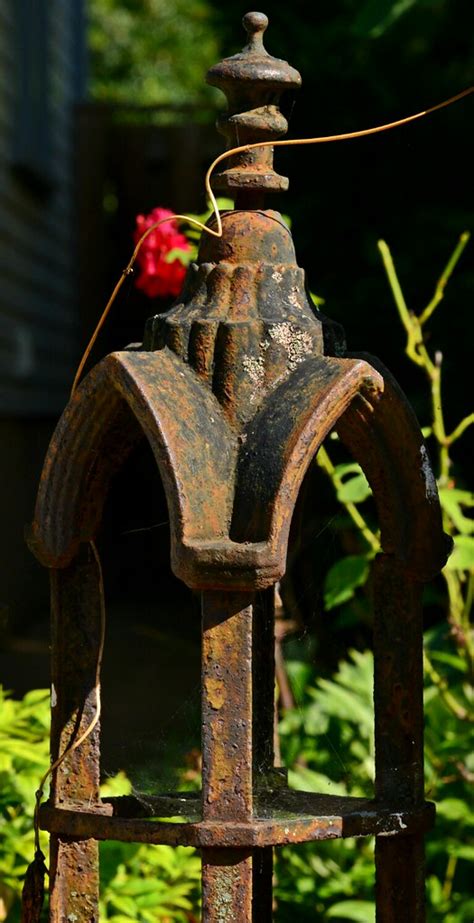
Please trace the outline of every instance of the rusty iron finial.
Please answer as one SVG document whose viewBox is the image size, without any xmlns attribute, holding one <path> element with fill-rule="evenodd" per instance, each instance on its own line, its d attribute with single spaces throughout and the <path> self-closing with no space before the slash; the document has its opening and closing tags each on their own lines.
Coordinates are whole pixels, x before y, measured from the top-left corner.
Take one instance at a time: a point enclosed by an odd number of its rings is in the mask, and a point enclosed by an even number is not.
<svg viewBox="0 0 474 923">
<path fill-rule="evenodd" d="M 226 137 L 228 149 L 239 145 L 278 138 L 287 133 L 288 123 L 278 107 L 282 92 L 295 89 L 301 86 L 301 75 L 285 61 L 272 57 L 264 48 L 263 35 L 268 25 L 268 16 L 259 12 L 248 12 L 242 21 L 248 37 L 248 42 L 241 52 L 220 62 L 208 71 L 207 82 L 223 91 L 228 100 L 228 111 L 218 119 L 217 128 Z M 279 175 L 273 170 L 273 149 L 265 149 L 241 153 L 230 159 L 228 168 L 215 176 L 212 183 L 215 188 L 236 197 L 236 207 L 241 208 L 263 207 L 263 193 L 287 190 L 288 179 Z"/>
<path fill-rule="evenodd" d="M 310 357 L 326 352 L 339 354 L 344 347 L 343 334 L 316 310 L 306 291 L 304 271 L 298 266 L 291 232 L 277 211 L 263 210 L 264 192 L 286 189 L 289 181 L 273 171 L 273 147 L 238 153 L 229 159 L 230 167 L 214 177 L 217 186 L 236 197 L 235 209 L 222 214 L 223 233 L 220 239 L 202 235 L 197 262 L 190 264 L 181 294 L 171 309 L 148 320 L 144 340 L 145 348 L 153 351 L 167 347 L 189 365 L 212 390 L 233 426 L 239 428 L 252 418 L 268 394 Z M 275 139 L 287 131 L 287 122 L 277 106 L 282 92 L 300 86 L 302 77 L 290 65 L 269 55 L 263 45 L 263 34 L 269 22 L 263 13 L 251 12 L 244 16 L 243 22 L 249 40 L 242 52 L 224 60 L 210 69 L 206 79 L 226 92 L 229 111 L 219 119 L 218 127 L 227 138 L 229 148 L 242 144 Z"/>
<path fill-rule="evenodd" d="M 246 14 L 242 19 L 242 23 L 247 34 L 249 41 L 248 45 L 244 49 L 252 52 L 256 54 L 260 53 L 269 56 L 263 44 L 263 35 L 268 26 L 268 17 L 263 13 L 254 11 Z"/>
</svg>

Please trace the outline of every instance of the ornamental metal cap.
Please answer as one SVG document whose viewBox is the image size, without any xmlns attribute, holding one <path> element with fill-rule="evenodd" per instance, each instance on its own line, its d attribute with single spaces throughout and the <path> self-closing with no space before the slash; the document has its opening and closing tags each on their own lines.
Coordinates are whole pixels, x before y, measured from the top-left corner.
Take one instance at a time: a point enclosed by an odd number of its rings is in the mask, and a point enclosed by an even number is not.
<svg viewBox="0 0 474 923">
<path fill-rule="evenodd" d="M 263 35 L 268 25 L 268 16 L 259 12 L 249 12 L 242 19 L 249 40 L 241 52 L 218 63 L 208 71 L 207 82 L 223 91 L 228 100 L 228 111 L 217 120 L 217 128 L 226 137 L 228 149 L 242 145 L 279 138 L 287 132 L 288 124 L 279 107 L 280 98 L 283 92 L 299 88 L 302 83 L 300 73 L 284 61 L 273 57 L 266 50 L 263 43 Z M 228 167 L 213 178 L 213 187 L 236 197 L 236 206 L 240 208 L 263 207 L 263 192 L 280 191 L 288 189 L 288 179 L 277 174 L 273 168 L 273 150 L 269 147 L 236 155 L 228 161 Z"/>
</svg>

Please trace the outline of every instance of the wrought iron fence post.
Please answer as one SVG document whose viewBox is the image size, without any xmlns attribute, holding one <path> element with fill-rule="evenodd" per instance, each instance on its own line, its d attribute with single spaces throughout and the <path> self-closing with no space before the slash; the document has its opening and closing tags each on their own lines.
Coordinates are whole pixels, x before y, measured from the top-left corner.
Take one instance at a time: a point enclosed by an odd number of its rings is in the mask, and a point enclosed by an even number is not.
<svg viewBox="0 0 474 923">
<path fill-rule="evenodd" d="M 438 499 L 419 426 L 402 392 L 377 359 L 346 353 L 341 329 L 317 311 L 308 297 L 289 231 L 278 212 L 264 210 L 265 193 L 286 188 L 287 180 L 274 172 L 272 151 L 268 148 L 237 155 L 215 179 L 215 187 L 235 195 L 236 209 L 223 214 L 223 238 L 202 238 L 197 263 L 190 266 L 182 294 L 170 311 L 149 319 L 143 345 L 109 355 L 89 373 L 66 408 L 52 441 L 40 485 L 30 544 L 40 560 L 53 571 L 53 677 L 57 699 L 53 725 L 53 756 L 82 727 L 93 706 L 91 685 L 99 619 L 98 573 L 86 546 L 96 536 L 110 480 L 142 438 L 149 440 L 165 490 L 171 523 L 171 565 L 177 577 L 202 594 L 202 724 L 203 774 L 202 795 L 150 795 L 150 817 L 132 797 L 99 799 L 99 731 L 57 771 L 49 801 L 41 810 L 41 826 L 51 832 L 53 863 L 51 919 L 85 923 L 97 918 L 96 841 L 105 839 L 198 846 L 203 857 L 203 920 L 207 923 L 264 923 L 272 917 L 272 849 L 276 846 L 347 836 L 377 835 L 377 919 L 382 923 L 423 921 L 423 835 L 433 820 L 433 807 L 423 801 L 421 584 L 437 573 L 447 557 Z M 374 799 L 327 796 L 289 790 L 283 770 L 273 766 L 273 587 L 285 572 L 290 524 L 304 476 L 324 438 L 334 429 L 364 469 L 376 498 L 384 554 L 375 564 L 375 676 L 376 782 Z M 249 41 L 242 52 L 210 69 L 208 80 L 225 91 L 230 107 L 219 123 L 229 145 L 276 138 L 288 129 L 278 105 L 281 92 L 299 86 L 299 72 L 267 54 L 262 42 L 268 19 L 261 13 L 249 13 L 243 18 Z M 182 811 L 182 824 L 154 819 L 173 816 Z"/>
</svg>

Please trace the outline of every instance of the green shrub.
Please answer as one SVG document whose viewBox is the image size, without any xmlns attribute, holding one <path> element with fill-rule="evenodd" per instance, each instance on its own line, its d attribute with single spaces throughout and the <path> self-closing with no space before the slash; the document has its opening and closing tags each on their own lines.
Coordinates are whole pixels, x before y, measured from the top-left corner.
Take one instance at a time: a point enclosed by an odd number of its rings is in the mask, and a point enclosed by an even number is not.
<svg viewBox="0 0 474 923">
<path fill-rule="evenodd" d="M 289 661 L 288 669 L 297 701 L 296 708 L 283 716 L 280 726 L 282 751 L 293 787 L 308 791 L 371 797 L 374 774 L 373 708 L 372 698 L 373 660 L 371 652 L 352 651 L 331 680 L 308 677 L 309 667 L 302 661 Z M 474 812 L 472 802 L 472 783 L 474 779 L 474 742 L 471 725 L 461 711 L 457 716 L 446 703 L 441 688 L 427 676 L 425 690 L 425 748 L 427 797 L 437 802 L 437 824 L 427 839 L 427 885 L 428 919 L 431 923 L 472 923 L 474 908 L 471 886 L 470 864 L 474 858 Z M 373 840 L 362 838 L 281 848 L 277 853 L 276 874 L 277 880 L 278 920 L 353 920 L 368 923 L 375 918 L 374 897 Z M 469 688 L 468 666 L 458 655 L 446 629 L 442 627 L 428 633 L 425 640 L 432 661 L 443 667 L 443 674 L 456 701 L 465 703 Z"/>
<path fill-rule="evenodd" d="M 0 686 L 0 920 L 16 918 L 23 877 L 34 853 L 33 814 L 36 788 L 49 762 L 49 690 L 32 690 L 21 700 L 16 700 Z M 43 834 L 42 841 L 46 850 L 47 838 Z"/>
<path fill-rule="evenodd" d="M 185 847 L 156 846 L 114 843 L 104 843 L 101 848 L 101 895 L 100 910 L 101 920 L 109 920 L 118 923 L 187 923 L 198 919 L 201 862 L 194 849 Z"/>
<path fill-rule="evenodd" d="M 32 690 L 18 701 L 0 687 L 0 920 L 17 921 L 20 917 L 20 900 L 25 872 L 34 855 L 33 815 L 36 789 L 49 763 L 50 696 L 48 690 Z M 101 919 L 122 923 L 193 923 L 199 903 L 200 861 L 194 849 L 107 842 L 101 845 Z M 124 794 L 130 791 L 130 783 L 123 772 L 103 785 L 103 794 Z M 41 843 L 45 856 L 48 851 L 48 836 L 42 832 Z"/>
</svg>

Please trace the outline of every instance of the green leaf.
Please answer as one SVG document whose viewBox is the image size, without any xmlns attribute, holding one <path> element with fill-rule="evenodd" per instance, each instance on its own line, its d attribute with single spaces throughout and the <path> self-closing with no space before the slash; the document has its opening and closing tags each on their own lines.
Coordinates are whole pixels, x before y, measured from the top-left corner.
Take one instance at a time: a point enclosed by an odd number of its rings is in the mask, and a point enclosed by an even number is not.
<svg viewBox="0 0 474 923">
<path fill-rule="evenodd" d="M 432 875 L 427 878 L 426 885 L 429 898 L 429 903 L 433 906 L 440 906 L 444 899 L 442 885 L 439 879 L 433 875 Z"/>
<path fill-rule="evenodd" d="M 325 300 L 323 297 L 319 296 L 312 292 L 308 292 L 312 300 L 316 307 L 318 307 L 325 304 Z"/>
<path fill-rule="evenodd" d="M 342 502 L 362 502 L 372 493 L 364 473 L 357 462 L 339 464 L 335 468 L 335 474 L 344 483 L 337 493 L 338 499 Z"/>
<path fill-rule="evenodd" d="M 356 588 L 363 585 L 366 581 L 369 573 L 369 561 L 366 555 L 351 555 L 342 559 L 332 566 L 326 576 L 324 587 L 324 602 L 326 610 L 330 610 L 353 597 Z"/>
<path fill-rule="evenodd" d="M 350 479 L 338 490 L 337 495 L 340 502 L 359 503 L 367 499 L 372 493 L 371 489 L 364 474 L 361 474 Z"/>
<path fill-rule="evenodd" d="M 321 679 L 318 684 L 317 699 L 323 705 L 326 713 L 342 721 L 352 721 L 358 724 L 360 732 L 366 735 L 371 734 L 373 725 L 373 705 L 364 701 L 358 696 L 354 690 L 347 689 L 335 682 L 330 680 Z"/>
<path fill-rule="evenodd" d="M 131 916 L 119 913 L 120 914 L 114 914 L 111 916 L 107 915 L 106 920 L 111 920 L 115 923 L 133 923 L 137 923 L 137 917 L 135 913 Z M 103 913 L 101 913 L 101 918 L 102 920 Z"/>
<path fill-rule="evenodd" d="M 305 714 L 304 729 L 305 733 L 311 736 L 318 736 L 327 732 L 329 723 L 328 716 L 322 712 L 318 702 L 316 702 L 311 705 L 308 705 L 305 710 Z"/>
<path fill-rule="evenodd" d="M 294 698 L 299 702 L 303 697 L 306 688 L 310 680 L 312 673 L 312 669 L 309 663 L 293 659 L 285 660 L 287 672 L 289 677 Z"/>
<path fill-rule="evenodd" d="M 342 901 L 332 905 L 328 910 L 326 914 L 327 918 L 345 920 L 356 921 L 356 923 L 375 923 L 375 903 L 367 901 L 347 900 L 349 901 Z"/>
<path fill-rule="evenodd" d="M 371 651 L 363 651 L 352 650 L 348 652 L 349 659 L 341 662 L 337 673 L 333 680 L 355 692 L 358 692 L 372 707 L 373 701 L 373 655 Z"/>
<path fill-rule="evenodd" d="M 437 805 L 437 815 L 444 817 L 450 821 L 458 821 L 465 822 L 470 820 L 468 819 L 474 820 L 474 818 L 470 812 L 467 803 L 458 798 L 446 798 Z"/>
<path fill-rule="evenodd" d="M 165 254 L 164 261 L 169 264 L 170 264 L 176 261 L 176 260 L 186 267 L 195 259 L 196 253 L 194 249 L 186 250 L 178 247 L 170 250 Z"/>
<path fill-rule="evenodd" d="M 218 207 L 220 212 L 226 211 L 230 211 L 234 210 L 234 203 L 233 199 L 221 196 L 216 199 Z M 287 215 L 281 215 L 282 219 L 286 222 L 291 222 Z M 209 212 L 211 212 L 211 208 Z"/>
<path fill-rule="evenodd" d="M 116 893 L 110 896 L 110 902 L 113 907 L 129 917 L 129 918 L 133 920 L 137 918 L 137 908 L 136 903 L 132 898 L 122 894 Z"/>
<path fill-rule="evenodd" d="M 106 779 L 101 785 L 100 790 L 101 797 L 111 797 L 132 794 L 132 783 L 123 770 L 121 770 L 115 775 Z"/>
<path fill-rule="evenodd" d="M 450 855 L 454 855 L 458 859 L 467 860 L 465 861 L 474 862 L 474 845 L 464 845 L 455 844 L 448 847 L 448 851 Z"/>
<path fill-rule="evenodd" d="M 372 492 L 365 476 L 360 466 L 356 463 L 346 463 L 336 466 L 335 473 L 341 481 L 348 475 L 355 475 L 347 479 L 337 492 L 337 496 L 340 502 L 345 503 L 357 503 L 362 502 L 370 496 Z"/>
<path fill-rule="evenodd" d="M 27 705 L 37 705 L 41 703 L 46 705 L 49 711 L 50 693 L 49 689 L 44 689 L 34 689 L 27 692 L 24 697 L 22 704 Z"/>
<path fill-rule="evenodd" d="M 290 769 L 288 775 L 290 788 L 300 791 L 307 791 L 322 794 L 347 795 L 347 791 L 344 785 L 333 781 L 325 775 L 314 771 L 305 766 L 301 766 L 296 769 Z"/>
<path fill-rule="evenodd" d="M 32 743 L 14 739 L 10 741 L 9 748 L 9 754 L 12 758 L 29 763 L 35 764 L 38 766 L 43 766 L 45 759 L 44 747 L 33 744 Z"/>
<path fill-rule="evenodd" d="M 447 562 L 446 569 L 450 570 L 467 571 L 474 569 L 474 537 L 466 535 L 459 535 L 454 537 L 454 549 Z"/>
<path fill-rule="evenodd" d="M 439 651 L 435 649 L 430 651 L 430 658 L 434 661 L 445 665 L 453 669 L 462 673 L 466 673 L 467 669 L 467 665 L 463 658 L 445 651 Z"/>
<path fill-rule="evenodd" d="M 474 508 L 474 493 L 456 489 L 441 488 L 439 491 L 440 502 L 444 510 L 449 516 L 460 533 L 467 535 L 474 533 L 474 520 L 464 515 L 462 507 Z"/>
</svg>

